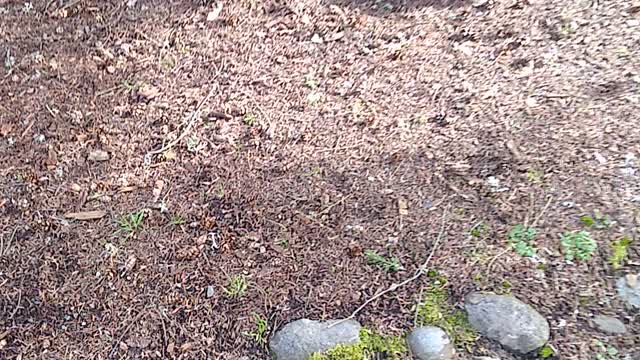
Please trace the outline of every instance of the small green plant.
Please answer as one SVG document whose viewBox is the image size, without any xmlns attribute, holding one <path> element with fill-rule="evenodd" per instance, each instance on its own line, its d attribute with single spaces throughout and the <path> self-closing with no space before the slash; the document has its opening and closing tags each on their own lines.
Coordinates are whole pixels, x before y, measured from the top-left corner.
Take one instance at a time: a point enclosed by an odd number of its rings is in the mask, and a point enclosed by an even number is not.
<svg viewBox="0 0 640 360">
<path fill-rule="evenodd" d="M 537 250 L 534 245 L 533 241 L 536 235 L 536 231 L 534 228 L 518 224 L 511 229 L 508 234 L 508 241 L 512 248 L 520 255 L 526 257 L 532 257 L 536 254 Z"/>
<path fill-rule="evenodd" d="M 620 359 L 618 349 L 614 346 L 606 344 L 599 340 L 595 340 L 595 344 L 597 351 L 595 358 L 597 360 L 616 360 Z"/>
<path fill-rule="evenodd" d="M 610 228 L 612 226 L 612 222 L 610 218 L 599 211 L 598 210 L 594 210 L 593 216 L 587 214 L 580 217 L 580 221 L 582 222 L 584 226 L 588 227 L 592 227 L 599 230 Z"/>
<path fill-rule="evenodd" d="M 478 336 L 476 332 L 469 323 L 464 312 L 453 308 L 448 302 L 449 295 L 446 289 L 446 279 L 441 278 L 434 281 L 434 283 L 427 288 L 425 293 L 421 297 L 421 301 L 417 306 L 415 320 L 416 326 L 436 326 L 442 328 L 453 340 L 457 345 L 469 347 L 477 340 Z"/>
<path fill-rule="evenodd" d="M 375 251 L 368 250 L 364 253 L 369 264 L 374 265 L 382 269 L 387 272 L 391 273 L 399 271 L 402 267 L 402 266 L 397 258 L 387 258 L 375 252 Z"/>
<path fill-rule="evenodd" d="M 542 181 L 544 174 L 543 172 L 535 169 L 528 169 L 527 172 L 526 176 L 528 181 L 532 183 L 537 184 L 542 183 Z"/>
<path fill-rule="evenodd" d="M 117 220 L 118 227 L 119 225 L 120 230 L 126 232 L 129 237 L 141 229 L 144 218 L 144 213 L 143 209 L 138 211 L 124 216 Z"/>
<path fill-rule="evenodd" d="M 191 136 L 186 140 L 187 146 L 187 150 L 190 152 L 195 152 L 197 149 L 200 142 L 199 138 L 196 136 Z"/>
<path fill-rule="evenodd" d="M 254 126 L 257 122 L 257 118 L 254 114 L 250 113 L 248 113 L 244 115 L 243 122 L 248 126 Z"/>
<path fill-rule="evenodd" d="M 177 214 L 172 217 L 170 221 L 170 224 L 176 226 L 182 225 L 186 223 L 186 221 L 181 215 Z"/>
<path fill-rule="evenodd" d="M 470 231 L 470 235 L 473 237 L 477 238 L 481 238 L 485 236 L 489 233 L 490 229 L 489 225 L 486 224 L 482 222 L 473 227 Z"/>
<path fill-rule="evenodd" d="M 256 343 L 260 346 L 266 345 L 266 334 L 268 329 L 268 325 L 267 320 L 260 315 L 261 314 L 254 313 L 253 316 L 255 323 L 255 330 L 250 332 L 244 332 L 243 335 L 253 338 Z"/>
<path fill-rule="evenodd" d="M 614 270 L 621 268 L 628 255 L 628 248 L 632 242 L 631 238 L 627 236 L 622 238 L 611 243 L 611 255 L 609 258 L 609 262 Z"/>
<path fill-rule="evenodd" d="M 130 92 L 134 92 L 139 90 L 141 86 L 140 84 L 132 80 L 125 80 L 122 82 L 122 86 Z"/>
<path fill-rule="evenodd" d="M 176 65 L 176 60 L 171 56 L 166 56 L 160 61 L 160 65 L 165 71 L 172 70 Z"/>
<path fill-rule="evenodd" d="M 244 276 L 240 275 L 236 275 L 229 279 L 229 282 L 227 286 L 224 291 L 228 296 L 233 297 L 240 297 L 244 295 L 248 287 L 248 281 Z"/>
<path fill-rule="evenodd" d="M 323 353 L 314 353 L 310 356 L 309 360 L 360 360 L 377 359 L 400 360 L 407 353 L 407 349 L 405 341 L 402 337 L 388 336 L 383 336 L 375 333 L 363 327 L 359 334 L 360 341 L 358 343 L 349 345 L 339 345 Z"/>
<path fill-rule="evenodd" d="M 549 358 L 554 355 L 554 351 L 553 350 L 549 345 L 546 345 L 539 349 L 538 354 L 540 357 L 544 359 Z"/>
<path fill-rule="evenodd" d="M 311 75 L 306 75 L 305 78 L 304 85 L 310 89 L 314 89 L 318 87 L 318 83 L 316 80 L 315 81 Z"/>
<path fill-rule="evenodd" d="M 580 260 L 590 260 L 597 248 L 597 244 L 588 231 L 575 231 L 573 232 L 566 232 L 561 235 L 561 244 L 564 249 L 565 257 L 566 261 L 571 261 L 575 259 Z"/>
</svg>

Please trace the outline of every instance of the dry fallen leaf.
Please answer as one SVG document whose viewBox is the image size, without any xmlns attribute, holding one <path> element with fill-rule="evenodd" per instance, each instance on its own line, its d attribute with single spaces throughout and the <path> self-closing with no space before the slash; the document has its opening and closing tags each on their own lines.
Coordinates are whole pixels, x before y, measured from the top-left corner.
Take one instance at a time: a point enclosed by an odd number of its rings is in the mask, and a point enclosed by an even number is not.
<svg viewBox="0 0 640 360">
<path fill-rule="evenodd" d="M 66 213 L 64 216 L 69 219 L 82 220 L 92 220 L 99 219 L 105 216 L 107 212 L 103 211 L 97 210 L 95 211 L 76 212 Z"/>
<path fill-rule="evenodd" d="M 164 186 L 164 182 L 161 180 L 157 180 L 155 183 L 155 185 L 152 191 L 153 197 L 153 201 L 154 203 L 158 201 L 162 192 Z"/>
<path fill-rule="evenodd" d="M 221 2 L 217 2 L 216 4 L 216 8 L 212 11 L 207 14 L 207 19 L 205 19 L 209 22 L 212 22 L 218 19 L 219 16 L 222 10 L 223 6 Z"/>
<path fill-rule="evenodd" d="M 137 261 L 137 259 L 135 255 L 131 255 L 127 260 L 125 263 L 124 268 L 124 273 L 130 272 L 135 266 Z"/>
<path fill-rule="evenodd" d="M 160 95 L 160 90 L 156 87 L 151 85 L 145 84 L 138 90 L 138 94 L 143 97 L 149 100 L 153 99 Z"/>
</svg>

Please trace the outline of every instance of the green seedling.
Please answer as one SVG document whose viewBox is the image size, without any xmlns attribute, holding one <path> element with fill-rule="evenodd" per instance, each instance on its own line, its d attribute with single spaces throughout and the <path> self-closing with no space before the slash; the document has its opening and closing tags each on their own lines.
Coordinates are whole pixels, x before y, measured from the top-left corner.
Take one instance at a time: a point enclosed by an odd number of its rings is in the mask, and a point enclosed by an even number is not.
<svg viewBox="0 0 640 360">
<path fill-rule="evenodd" d="M 227 286 L 224 291 L 228 296 L 233 297 L 242 297 L 245 293 L 248 287 L 248 282 L 244 276 L 240 275 L 236 275 L 229 279 L 229 282 Z"/>
<path fill-rule="evenodd" d="M 472 237 L 479 238 L 485 237 L 489 232 L 490 228 L 487 224 L 483 223 L 480 223 L 476 225 L 470 230 L 470 234 Z"/>
<path fill-rule="evenodd" d="M 144 219 L 144 213 L 143 209 L 138 211 L 124 216 L 117 220 L 118 227 L 119 225 L 120 230 L 126 232 L 130 236 L 136 233 L 142 228 L 142 224 Z"/>
<path fill-rule="evenodd" d="M 611 243 L 611 255 L 609 258 L 609 262 L 614 270 L 621 268 L 628 255 L 628 248 L 632 242 L 631 238 L 627 236 L 622 238 Z"/>
<path fill-rule="evenodd" d="M 587 214 L 580 217 L 580 221 L 582 222 L 584 226 L 588 227 L 592 227 L 598 230 L 606 229 L 611 227 L 612 223 L 611 219 L 597 210 L 594 210 L 593 216 Z"/>
<path fill-rule="evenodd" d="M 566 261 L 572 261 L 575 259 L 584 261 L 591 259 L 597 248 L 597 244 L 588 231 L 575 231 L 573 232 L 566 232 L 561 235 L 561 244 L 564 249 L 565 257 Z"/>
<path fill-rule="evenodd" d="M 244 332 L 243 335 L 253 338 L 256 343 L 260 346 L 266 345 L 266 334 L 268 329 L 268 325 L 267 320 L 259 314 L 255 313 L 253 315 L 255 323 L 255 330 L 251 332 Z"/>
<path fill-rule="evenodd" d="M 172 217 L 170 221 L 170 224 L 176 226 L 182 225 L 186 223 L 186 220 L 180 215 L 176 215 Z"/>
<path fill-rule="evenodd" d="M 310 89 L 314 89 L 318 87 L 318 83 L 317 81 L 313 79 L 311 75 L 307 75 L 305 78 L 304 85 Z"/>
<path fill-rule="evenodd" d="M 554 355 L 554 351 L 553 350 L 549 345 L 546 345 L 539 349 L 538 354 L 541 358 L 545 359 L 549 358 Z"/>
<path fill-rule="evenodd" d="M 254 126 L 257 122 L 257 118 L 254 114 L 250 113 L 248 113 L 244 115 L 243 122 L 248 126 Z"/>
<path fill-rule="evenodd" d="M 511 229 L 508 234 L 508 241 L 511 247 L 520 255 L 526 257 L 532 257 L 536 254 L 537 250 L 535 246 L 533 241 L 536 235 L 536 230 L 531 227 L 525 227 L 524 225 L 518 224 Z"/>
<path fill-rule="evenodd" d="M 368 250 L 364 253 L 369 264 L 374 265 L 382 269 L 387 272 L 391 273 L 399 271 L 402 267 L 402 266 L 397 258 L 387 258 L 375 252 L 375 251 Z"/>
</svg>

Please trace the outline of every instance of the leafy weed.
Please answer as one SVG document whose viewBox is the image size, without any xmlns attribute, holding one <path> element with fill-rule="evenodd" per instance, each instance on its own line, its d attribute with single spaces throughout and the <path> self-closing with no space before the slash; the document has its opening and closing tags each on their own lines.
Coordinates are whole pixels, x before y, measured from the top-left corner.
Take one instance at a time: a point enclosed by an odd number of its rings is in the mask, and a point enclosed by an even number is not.
<svg viewBox="0 0 640 360">
<path fill-rule="evenodd" d="M 632 242 L 631 238 L 627 236 L 622 238 L 611 243 L 611 255 L 609 258 L 609 262 L 614 270 L 621 268 L 624 262 L 628 255 L 628 248 Z"/>
<path fill-rule="evenodd" d="M 581 260 L 587 260 L 591 259 L 597 248 L 597 244 L 588 231 L 575 231 L 573 232 L 566 232 L 561 235 L 561 244 L 564 249 L 565 255 L 565 259 L 568 261 L 573 261 L 574 259 Z"/>
<path fill-rule="evenodd" d="M 253 315 L 255 323 L 255 330 L 250 332 L 244 332 L 243 335 L 253 338 L 258 345 L 262 346 L 266 344 L 266 334 L 268 329 L 268 325 L 267 320 L 259 314 L 255 313 Z"/>
<path fill-rule="evenodd" d="M 387 272 L 391 273 L 399 271 L 402 267 L 402 266 L 397 258 L 387 258 L 375 252 L 375 251 L 368 250 L 364 253 L 369 264 L 374 265 L 382 269 Z"/>
<path fill-rule="evenodd" d="M 518 224 L 511 229 L 508 234 L 508 241 L 512 248 L 520 255 L 526 257 L 532 257 L 536 254 L 537 250 L 535 246 L 533 241 L 535 237 L 537 232 L 534 228 Z"/>
<path fill-rule="evenodd" d="M 402 337 L 388 336 L 383 336 L 375 333 L 363 327 L 359 334 L 360 342 L 350 345 L 342 344 L 323 353 L 313 353 L 309 359 L 312 360 L 354 360 L 379 359 L 400 360 L 407 353 L 407 349 L 405 341 Z"/>
<path fill-rule="evenodd" d="M 119 225 L 120 231 L 126 232 L 130 237 L 137 232 L 142 228 L 142 224 L 144 219 L 144 213 L 143 209 L 138 211 L 124 216 L 117 220 L 118 227 Z"/>
<path fill-rule="evenodd" d="M 244 276 L 240 275 L 236 275 L 229 279 L 229 282 L 227 286 L 224 291 L 228 296 L 233 297 L 240 297 L 244 295 L 248 287 L 248 281 Z"/>
</svg>

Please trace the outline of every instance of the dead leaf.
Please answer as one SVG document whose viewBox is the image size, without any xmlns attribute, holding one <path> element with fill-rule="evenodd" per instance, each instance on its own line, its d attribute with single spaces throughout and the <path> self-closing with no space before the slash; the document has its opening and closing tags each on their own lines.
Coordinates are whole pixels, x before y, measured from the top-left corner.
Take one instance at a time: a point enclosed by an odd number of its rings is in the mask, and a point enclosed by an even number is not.
<svg viewBox="0 0 640 360">
<path fill-rule="evenodd" d="M 69 219 L 82 220 L 92 220 L 99 219 L 105 216 L 107 212 L 103 211 L 97 210 L 95 211 L 76 212 L 66 213 L 64 216 Z"/>
<path fill-rule="evenodd" d="M 402 216 L 406 216 L 409 214 L 408 207 L 406 200 L 402 198 L 399 198 L 398 200 L 398 204 L 399 214 Z"/>
<path fill-rule="evenodd" d="M 163 159 L 166 161 L 170 161 L 176 159 L 177 156 L 175 151 L 173 149 L 169 149 L 162 154 Z"/>
<path fill-rule="evenodd" d="M 137 188 L 134 186 L 124 186 L 120 188 L 119 187 L 118 192 L 122 193 L 131 192 L 135 190 Z"/>
<path fill-rule="evenodd" d="M 135 266 L 137 261 L 137 259 L 135 255 L 131 255 L 127 260 L 128 261 L 125 262 L 123 274 L 124 273 L 130 272 Z"/>
<path fill-rule="evenodd" d="M 209 22 L 212 22 L 218 19 L 219 16 L 222 10 L 223 6 L 221 2 L 217 2 L 216 4 L 216 8 L 212 11 L 207 14 L 207 19 L 205 19 Z"/>
<path fill-rule="evenodd" d="M 153 197 L 153 201 L 154 203 L 158 201 L 161 194 L 164 186 L 164 182 L 161 180 L 157 180 L 155 183 L 155 185 L 152 191 Z"/>
<path fill-rule="evenodd" d="M 0 125 L 0 134 L 2 137 L 6 137 L 8 135 L 12 132 L 13 128 L 12 124 L 9 124 L 5 123 Z"/>
<path fill-rule="evenodd" d="M 160 95 L 160 90 L 156 87 L 151 85 L 145 84 L 137 91 L 140 96 L 149 100 L 153 99 Z"/>
<path fill-rule="evenodd" d="M 182 344 L 180 348 L 181 351 L 186 352 L 192 350 L 195 346 L 196 345 L 192 342 L 188 342 L 183 344 Z"/>
</svg>

